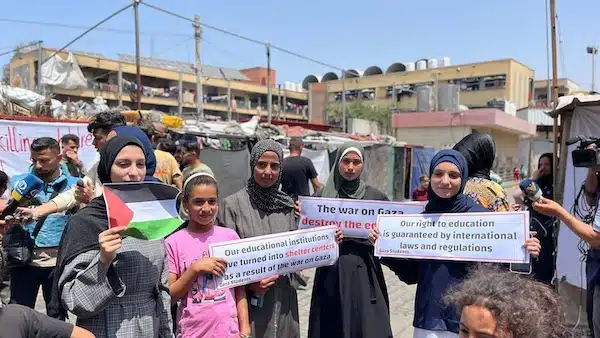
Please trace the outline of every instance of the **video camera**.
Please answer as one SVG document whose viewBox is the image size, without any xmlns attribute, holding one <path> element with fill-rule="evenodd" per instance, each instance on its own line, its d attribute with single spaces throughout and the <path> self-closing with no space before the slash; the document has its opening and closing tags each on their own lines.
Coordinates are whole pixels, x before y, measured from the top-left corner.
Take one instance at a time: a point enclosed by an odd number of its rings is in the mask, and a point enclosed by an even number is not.
<svg viewBox="0 0 600 338">
<path fill-rule="evenodd" d="M 600 138 L 596 137 L 577 136 L 566 141 L 567 146 L 580 142 L 576 149 L 572 151 L 572 159 L 574 167 L 582 167 L 586 168 L 599 166 L 600 162 L 600 153 L 598 149 L 600 146 Z M 596 145 L 596 149 L 588 149 L 586 148 L 591 145 Z"/>
</svg>

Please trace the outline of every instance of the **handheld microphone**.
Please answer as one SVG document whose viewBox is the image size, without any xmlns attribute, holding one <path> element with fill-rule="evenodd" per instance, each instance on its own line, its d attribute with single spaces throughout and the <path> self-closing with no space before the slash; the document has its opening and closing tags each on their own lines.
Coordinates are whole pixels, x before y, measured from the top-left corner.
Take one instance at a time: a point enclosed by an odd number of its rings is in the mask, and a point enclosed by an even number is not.
<svg viewBox="0 0 600 338">
<path fill-rule="evenodd" d="M 85 187 L 85 185 L 83 181 L 84 180 L 79 179 L 76 184 L 78 187 L 83 188 Z"/>
<path fill-rule="evenodd" d="M 26 202 L 37 195 L 39 191 L 43 188 L 44 182 L 39 178 L 33 174 L 29 174 L 24 178 L 16 183 L 14 188 L 11 193 L 11 197 L 7 204 L 5 208 L 0 215 L 1 220 L 5 219 L 6 216 L 13 215 L 17 209 L 21 204 Z"/>
<path fill-rule="evenodd" d="M 576 143 L 581 141 L 585 139 L 585 137 L 580 135 L 573 137 L 567 140 L 565 143 L 568 146 Z"/>
<path fill-rule="evenodd" d="M 512 195 L 516 197 L 521 197 L 525 199 L 525 204 L 529 207 L 531 207 L 531 203 L 539 201 L 542 197 L 542 192 L 538 184 L 534 180 L 530 179 L 526 179 L 519 183 L 519 187 L 522 193 L 521 196 L 517 196 L 519 195 L 517 192 Z M 529 263 L 511 263 L 509 270 L 514 273 L 525 274 L 532 274 L 532 263 L 531 259 Z M 541 229 L 547 233 L 546 229 L 542 225 Z M 532 224 L 530 224 L 530 230 L 534 230 Z"/>
<path fill-rule="evenodd" d="M 534 180 L 530 179 L 527 179 L 520 182 L 519 185 L 520 190 L 523 192 L 524 197 L 531 201 L 535 202 L 539 201 L 542 197 L 542 192 L 540 188 Z"/>
</svg>

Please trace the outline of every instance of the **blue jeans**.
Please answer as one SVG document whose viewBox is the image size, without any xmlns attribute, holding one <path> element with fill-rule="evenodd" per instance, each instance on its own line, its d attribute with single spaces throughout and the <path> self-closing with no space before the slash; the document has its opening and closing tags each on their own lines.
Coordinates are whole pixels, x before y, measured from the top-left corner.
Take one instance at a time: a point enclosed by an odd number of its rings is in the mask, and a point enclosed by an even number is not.
<svg viewBox="0 0 600 338">
<path fill-rule="evenodd" d="M 50 267 L 24 266 L 24 267 L 11 268 L 10 294 L 11 298 L 10 303 L 17 304 L 29 307 L 34 309 L 39 289 L 42 285 L 43 296 L 46 306 L 48 312 L 48 304 L 50 303 L 53 280 L 51 274 L 54 268 Z"/>
</svg>

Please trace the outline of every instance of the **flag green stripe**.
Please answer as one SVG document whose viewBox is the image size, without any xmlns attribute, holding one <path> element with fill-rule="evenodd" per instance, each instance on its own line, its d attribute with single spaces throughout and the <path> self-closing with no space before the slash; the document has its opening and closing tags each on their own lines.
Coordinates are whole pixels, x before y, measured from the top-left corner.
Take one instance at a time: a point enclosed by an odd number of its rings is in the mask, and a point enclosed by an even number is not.
<svg viewBox="0 0 600 338">
<path fill-rule="evenodd" d="M 141 239 L 150 240 L 160 239 L 165 237 L 174 231 L 183 223 L 180 218 L 176 217 L 177 218 L 169 218 L 156 220 L 137 222 L 132 222 L 128 225 L 128 229 L 125 231 L 125 235 Z"/>
</svg>

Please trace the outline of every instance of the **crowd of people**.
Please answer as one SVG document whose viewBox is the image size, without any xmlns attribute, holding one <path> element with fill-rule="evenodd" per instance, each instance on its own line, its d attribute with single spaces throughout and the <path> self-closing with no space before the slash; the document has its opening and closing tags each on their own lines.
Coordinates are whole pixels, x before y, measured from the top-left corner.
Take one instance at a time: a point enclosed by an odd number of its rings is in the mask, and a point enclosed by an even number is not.
<svg viewBox="0 0 600 338">
<path fill-rule="evenodd" d="M 19 216 L 2 221 L 5 242 L 18 229 L 26 229 L 35 243 L 32 261 L 10 269 L 10 304 L 0 309 L 0 337 L 232 337 L 290 338 L 301 337 L 297 291 L 307 284 L 301 271 L 283 275 L 275 275 L 249 285 L 223 290 L 216 289 L 216 278 L 226 273 L 227 261 L 209 255 L 209 244 L 297 230 L 301 207 L 297 197 L 310 195 L 310 184 L 316 198 L 388 201 L 388 196 L 363 180 L 366 153 L 360 144 L 351 142 L 340 146 L 326 183 L 321 187 L 312 161 L 302 156 L 303 144 L 298 138 L 289 142 L 290 157 L 284 159 L 282 145 L 274 140 L 261 140 L 250 149 L 250 177 L 244 188 L 222 199 L 214 170 L 200 160 L 202 146 L 198 141 L 172 142 L 160 125 L 127 126 L 121 113 L 110 111 L 98 113 L 88 126 L 101 159 L 87 170 L 77 157 L 78 139 L 67 135 L 59 141 L 44 136 L 31 143 L 31 172 L 46 183 L 30 208 L 19 209 Z M 535 233 L 522 244 L 534 259 L 533 279 L 509 273 L 507 266 L 453 261 L 376 258 L 373 245 L 380 235 L 375 227 L 366 239 L 347 238 L 338 228 L 339 260 L 332 266 L 316 268 L 308 324 L 308 337 L 380 338 L 392 337 L 389 297 L 382 265 L 389 267 L 402 282 L 417 285 L 413 317 L 414 338 L 477 337 L 518 338 L 569 337 L 560 300 L 548 285 L 550 270 L 553 276 L 553 231 Z M 440 150 L 432 159 L 427 176 L 420 177 L 420 185 L 412 194 L 414 200 L 426 201 L 425 213 L 503 212 L 521 208 L 509 203 L 503 188 L 489 179 L 495 155 L 495 141 L 487 134 L 473 133 L 462 140 L 452 149 Z M 162 241 L 146 241 L 122 235 L 126 227 L 108 228 L 108 217 L 102 188 L 105 183 L 160 181 L 181 189 L 180 215 L 185 223 Z M 550 197 L 552 168 L 547 156 L 542 156 L 536 177 L 546 197 Z M 549 218 L 567 218 L 549 199 L 533 206 Z M 40 285 L 49 318 L 33 311 Z M 6 190 L 27 174 L 10 178 L 0 174 L 0 187 Z M 77 317 L 76 327 L 65 322 L 70 313 Z"/>
</svg>

